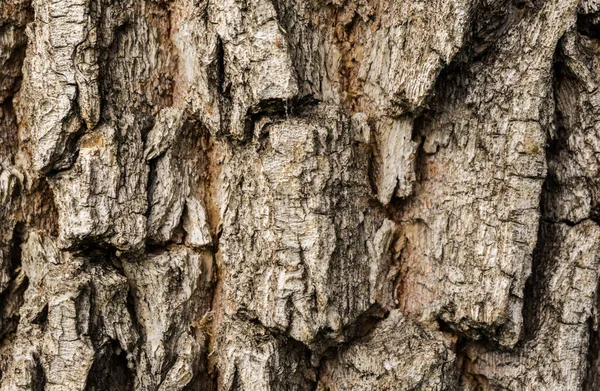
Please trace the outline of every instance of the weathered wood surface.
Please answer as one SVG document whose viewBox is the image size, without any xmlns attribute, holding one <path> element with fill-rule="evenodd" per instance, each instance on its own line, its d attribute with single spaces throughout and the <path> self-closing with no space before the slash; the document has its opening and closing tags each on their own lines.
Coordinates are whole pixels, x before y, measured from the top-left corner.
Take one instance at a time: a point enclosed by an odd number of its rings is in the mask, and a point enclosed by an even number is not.
<svg viewBox="0 0 600 391">
<path fill-rule="evenodd" d="M 600 388 L 599 274 L 600 257 L 600 3 L 596 0 L 420 0 L 400 2 L 375 0 L 5 0 L 0 3 L 0 390 L 7 390 L 466 390 L 596 390 Z"/>
</svg>

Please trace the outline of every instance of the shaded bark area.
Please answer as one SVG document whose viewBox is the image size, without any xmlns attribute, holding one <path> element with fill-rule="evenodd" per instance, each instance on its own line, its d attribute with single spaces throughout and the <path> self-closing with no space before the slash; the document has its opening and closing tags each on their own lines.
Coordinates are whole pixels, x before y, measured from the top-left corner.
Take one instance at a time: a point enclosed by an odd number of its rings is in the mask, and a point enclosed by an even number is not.
<svg viewBox="0 0 600 391">
<path fill-rule="evenodd" d="M 348 0 L 5 0 L 0 6 L 0 390 L 555 390 L 594 390 L 600 387 L 599 274 L 600 256 L 600 4 L 595 0 L 434 0 L 430 1 Z"/>
</svg>

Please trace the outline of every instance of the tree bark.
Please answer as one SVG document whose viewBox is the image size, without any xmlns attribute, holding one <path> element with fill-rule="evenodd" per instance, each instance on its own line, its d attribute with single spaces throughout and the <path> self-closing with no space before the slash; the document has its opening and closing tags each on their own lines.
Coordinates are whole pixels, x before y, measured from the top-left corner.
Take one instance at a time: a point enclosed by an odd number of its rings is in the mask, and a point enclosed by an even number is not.
<svg viewBox="0 0 600 391">
<path fill-rule="evenodd" d="M 129 390 L 152 391 L 201 390 L 600 390 L 600 28 L 599 0 L 356 0 L 2 0 L 0 10 L 0 390 Z"/>
</svg>

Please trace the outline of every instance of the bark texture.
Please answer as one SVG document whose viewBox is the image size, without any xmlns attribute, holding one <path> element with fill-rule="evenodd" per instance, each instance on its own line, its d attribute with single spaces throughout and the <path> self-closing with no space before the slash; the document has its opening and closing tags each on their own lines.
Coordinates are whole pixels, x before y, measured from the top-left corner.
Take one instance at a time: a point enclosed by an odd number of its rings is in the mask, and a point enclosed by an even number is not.
<svg viewBox="0 0 600 391">
<path fill-rule="evenodd" d="M 259 390 L 573 390 L 600 390 L 600 1 L 584 0 L 0 0 L 0 390 L 100 391 Z"/>
</svg>

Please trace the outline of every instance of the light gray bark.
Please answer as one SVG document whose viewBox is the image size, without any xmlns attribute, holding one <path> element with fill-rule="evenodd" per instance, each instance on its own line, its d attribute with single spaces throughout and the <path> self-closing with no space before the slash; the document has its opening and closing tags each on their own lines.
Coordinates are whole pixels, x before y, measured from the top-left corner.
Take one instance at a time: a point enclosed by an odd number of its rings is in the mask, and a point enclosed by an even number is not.
<svg viewBox="0 0 600 391">
<path fill-rule="evenodd" d="M 5 0 L 0 5 L 0 386 L 0 390 L 323 390 L 597 390 L 600 386 L 599 281 L 600 277 L 600 2 L 594 0 L 420 0 L 401 2 L 383 0 Z"/>
</svg>

